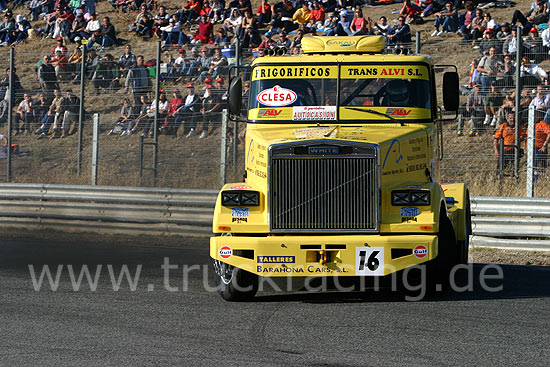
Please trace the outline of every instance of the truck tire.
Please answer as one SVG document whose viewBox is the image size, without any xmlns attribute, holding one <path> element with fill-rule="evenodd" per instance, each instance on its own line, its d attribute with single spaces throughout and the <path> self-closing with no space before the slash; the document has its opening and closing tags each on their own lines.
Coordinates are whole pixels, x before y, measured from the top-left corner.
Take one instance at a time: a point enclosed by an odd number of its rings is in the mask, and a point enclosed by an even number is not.
<svg viewBox="0 0 550 367">
<path fill-rule="evenodd" d="M 232 302 L 247 301 L 252 299 L 258 291 L 258 276 L 249 272 L 229 265 L 218 260 L 214 260 L 214 269 L 216 276 L 216 284 L 218 288 L 218 292 L 224 300 Z"/>
<path fill-rule="evenodd" d="M 458 256 L 458 264 L 468 264 L 469 246 L 469 237 L 472 231 L 471 217 L 470 198 L 468 190 L 466 193 L 465 200 L 466 205 L 465 208 L 465 241 L 459 241 Z"/>
<path fill-rule="evenodd" d="M 449 279 L 450 273 L 453 267 L 458 264 L 459 260 L 458 252 L 459 252 L 457 241 L 452 224 L 448 217 L 443 213 L 440 218 L 438 238 L 438 256 L 433 260 L 426 264 L 426 287 L 427 293 L 431 294 L 446 291 L 449 286 Z"/>
</svg>

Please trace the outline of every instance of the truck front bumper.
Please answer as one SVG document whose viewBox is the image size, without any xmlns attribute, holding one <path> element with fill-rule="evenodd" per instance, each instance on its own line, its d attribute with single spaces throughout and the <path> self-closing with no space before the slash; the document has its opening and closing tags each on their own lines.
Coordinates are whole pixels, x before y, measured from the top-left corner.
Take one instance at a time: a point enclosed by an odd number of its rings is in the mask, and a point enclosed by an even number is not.
<svg viewBox="0 0 550 367">
<path fill-rule="evenodd" d="M 438 240 L 436 235 L 342 235 L 340 236 L 270 236 L 264 237 L 224 236 L 212 237 L 210 241 L 210 256 L 215 259 L 258 275 L 267 277 L 342 276 L 384 276 L 417 264 L 424 263 L 437 257 Z"/>
</svg>

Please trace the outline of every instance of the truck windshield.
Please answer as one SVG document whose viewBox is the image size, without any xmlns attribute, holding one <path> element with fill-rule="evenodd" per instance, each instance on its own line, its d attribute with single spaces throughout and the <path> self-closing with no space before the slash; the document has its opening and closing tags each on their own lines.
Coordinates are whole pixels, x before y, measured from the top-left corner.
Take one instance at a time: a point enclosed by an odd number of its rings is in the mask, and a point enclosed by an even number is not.
<svg viewBox="0 0 550 367">
<path fill-rule="evenodd" d="M 395 119 L 412 120 L 431 120 L 431 92 L 428 68 L 423 65 L 354 65 L 326 66 L 313 65 L 279 66 L 258 66 L 253 69 L 250 91 L 249 106 L 249 120 L 266 122 L 293 121 L 346 121 L 355 122 L 359 120 L 386 121 L 381 114 Z"/>
</svg>

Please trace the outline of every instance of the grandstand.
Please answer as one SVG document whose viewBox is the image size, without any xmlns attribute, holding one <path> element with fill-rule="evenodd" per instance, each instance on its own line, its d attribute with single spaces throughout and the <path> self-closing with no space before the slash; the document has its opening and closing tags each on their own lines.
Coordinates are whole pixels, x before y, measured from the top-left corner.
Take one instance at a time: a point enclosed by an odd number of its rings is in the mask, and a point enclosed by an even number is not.
<svg viewBox="0 0 550 367">
<path fill-rule="evenodd" d="M 78 46 L 86 42 L 89 63 L 84 102 L 86 112 L 83 157 L 90 157 L 91 115 L 101 113 L 101 134 L 99 183 L 106 185 L 152 185 L 150 176 L 140 177 L 138 171 L 139 136 L 149 139 L 146 116 L 134 134 L 122 134 L 124 127 L 114 129 L 125 98 L 135 107 L 136 103 L 131 84 L 125 89 L 127 71 L 108 67 L 109 55 L 117 64 L 129 45 L 134 55 L 143 55 L 152 76 L 158 40 L 162 40 L 161 72 L 162 80 L 159 86 L 170 100 L 176 88 L 185 100 L 188 84 L 192 83 L 196 94 L 202 97 L 209 84 L 214 95 L 227 86 L 227 70 L 222 57 L 217 57 L 214 65 L 201 65 L 201 70 L 183 70 L 176 62 L 185 52 L 185 58 L 193 57 L 195 47 L 197 55 L 210 55 L 218 48 L 229 63 L 234 62 L 229 36 L 234 33 L 240 36 L 244 63 L 263 52 L 256 47 L 276 43 L 287 46 L 290 54 L 300 53 L 299 42 L 293 41 L 301 31 L 306 38 L 315 29 L 317 34 L 346 31 L 371 33 L 384 32 L 395 26 L 401 9 L 406 16 L 412 39 L 398 43 L 398 47 L 414 47 L 417 32 L 420 32 L 421 52 L 432 55 L 436 63 L 457 65 L 465 87 L 464 104 L 472 87 L 470 78 L 471 64 L 495 43 L 498 59 L 504 59 L 503 43 L 495 40 L 497 32 L 471 31 L 484 37 L 477 41 L 463 36 L 467 33 L 459 19 L 466 10 L 462 8 L 457 10 L 456 24 L 443 18 L 454 17 L 443 12 L 427 11 L 426 2 L 404 6 L 400 3 L 322 1 L 307 8 L 317 17 L 324 7 L 325 22 L 308 22 L 300 0 L 279 4 L 268 1 L 275 13 L 287 15 L 301 9 L 305 14 L 298 14 L 295 22 L 281 15 L 271 26 L 262 9 L 262 2 L 256 0 L 251 3 L 253 21 L 233 19 L 228 1 L 222 9 L 218 1 L 213 1 L 209 13 L 214 21 L 210 29 L 206 21 L 200 22 L 201 11 L 194 13 L 197 1 L 174 3 L 166 1 L 125 2 L 113 1 L 95 1 L 95 18 L 87 8 L 79 9 L 80 1 L 70 1 L 68 16 L 60 10 L 59 19 L 68 19 L 73 24 L 81 20 L 84 30 L 66 29 L 56 21 L 40 18 L 40 12 L 28 10 L 36 3 L 28 0 L 24 6 L 6 2 L 16 25 L 24 24 L 18 14 L 29 20 L 28 37 L 0 38 L 2 42 L 15 43 L 15 67 L 23 88 L 16 92 L 17 103 L 12 107 L 15 115 L 25 92 L 37 101 L 46 87 L 40 83 L 37 71 L 44 56 L 51 56 L 55 82 L 64 96 L 69 88 L 75 97 L 80 97 L 79 62 L 70 64 L 70 56 L 78 62 Z M 474 195 L 523 195 L 524 186 L 512 177 L 499 178 L 496 173 L 496 160 L 493 147 L 493 134 L 499 121 L 493 121 L 494 113 L 487 124 L 484 116 L 474 116 L 475 129 L 470 129 L 470 113 L 464 113 L 464 126 L 460 136 L 456 123 L 444 126 L 445 142 L 445 158 L 441 165 L 442 181 L 467 181 Z M 16 182 L 75 183 L 89 183 L 89 158 L 83 159 L 82 176 L 76 173 L 77 141 L 73 126 L 79 110 L 73 107 L 74 113 L 69 118 L 73 124 L 65 134 L 62 126 L 57 139 L 49 139 L 57 133 L 50 131 L 34 134 L 39 128 L 38 121 L 32 121 L 28 134 L 24 130 L 24 117 L 20 123 L 22 132 L 12 138 L 20 153 L 13 158 L 13 175 Z M 211 119 L 209 134 L 201 139 L 202 117 L 197 120 L 196 135 L 189 137 L 188 115 L 182 113 L 183 125 L 174 137 L 164 131 L 159 137 L 159 159 L 158 184 L 163 186 L 216 188 L 221 136 L 218 115 Z M 516 9 L 526 14 L 531 7 L 531 1 L 523 0 L 515 4 L 505 1 L 476 4 L 492 17 L 485 23 L 485 29 L 511 21 Z M 526 34 L 526 55 L 543 70 L 550 70 L 547 53 L 541 37 L 549 22 L 530 24 Z M 103 23 L 106 16 L 117 32 L 112 45 L 88 23 Z M 497 84 L 494 88 L 503 102 L 513 91 L 513 84 Z M 366 22 L 358 22 L 349 29 L 341 25 L 355 17 L 354 9 L 361 8 Z M 533 99 L 532 91 L 539 83 L 533 75 L 521 101 Z M 9 67 L 8 47 L 3 45 L 0 49 L 0 66 Z M 548 185 L 548 177 L 538 179 L 536 192 L 539 196 Z M 140 25 L 143 4 L 152 19 Z M 152 162 L 151 150 L 145 147 L 144 162 Z M 248 7 L 247 1 L 230 2 L 243 10 Z M 66 61 L 54 51 L 65 48 Z M 237 168 L 231 173 L 234 179 L 240 178 L 241 173 Z M 524 177 L 525 163 L 522 159 L 519 177 Z M 150 91 L 155 90 L 155 79 L 151 77 Z M 490 88 L 480 90 L 486 100 Z M 335 16 L 334 6 L 345 5 Z M 150 106 L 155 95 L 151 91 L 148 102 Z M 245 149 L 239 143 L 239 158 Z M 387 19 L 387 27 L 380 20 L 384 15 Z M 203 14 L 209 7 L 201 3 Z M 0 130 L 6 135 L 6 124 Z M 224 81 L 215 83 L 220 76 Z M 243 167 L 237 161 L 235 167 Z"/>
</svg>

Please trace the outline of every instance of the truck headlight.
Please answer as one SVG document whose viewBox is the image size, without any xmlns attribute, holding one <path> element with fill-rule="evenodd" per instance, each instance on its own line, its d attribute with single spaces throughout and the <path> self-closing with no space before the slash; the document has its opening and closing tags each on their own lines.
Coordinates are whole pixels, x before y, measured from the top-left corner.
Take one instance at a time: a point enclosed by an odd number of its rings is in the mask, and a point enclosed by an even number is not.
<svg viewBox="0 0 550 367">
<path fill-rule="evenodd" d="M 240 191 L 223 191 L 221 199 L 223 206 L 260 206 L 260 193 L 256 191 Z"/>
<path fill-rule="evenodd" d="M 405 206 L 409 205 L 426 206 L 430 205 L 430 191 L 426 190 L 401 190 L 397 191 L 392 191 L 391 202 L 393 206 Z"/>
</svg>

